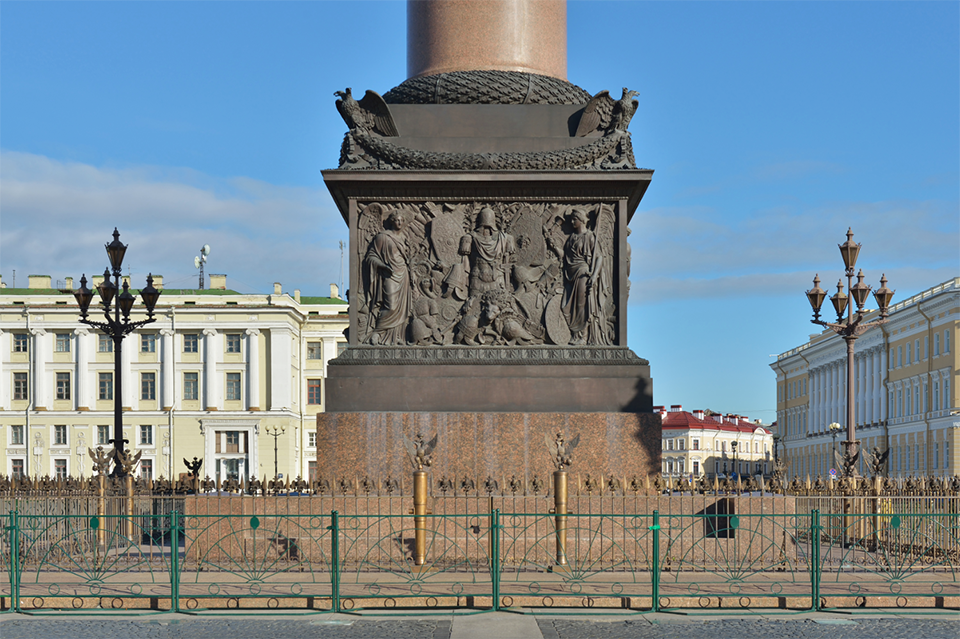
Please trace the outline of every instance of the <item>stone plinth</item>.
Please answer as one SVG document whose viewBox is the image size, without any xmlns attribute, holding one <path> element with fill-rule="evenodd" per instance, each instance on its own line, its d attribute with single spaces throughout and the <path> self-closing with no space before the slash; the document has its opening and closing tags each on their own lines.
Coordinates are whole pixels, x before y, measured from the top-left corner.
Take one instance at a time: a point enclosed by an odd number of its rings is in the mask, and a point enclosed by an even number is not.
<svg viewBox="0 0 960 639">
<path fill-rule="evenodd" d="M 414 0 L 408 3 L 407 67 L 409 76 L 428 75 L 458 71 L 483 70 L 499 70 L 529 72 L 566 79 L 566 3 L 558 0 L 433 0 L 429 2 Z"/>
<path fill-rule="evenodd" d="M 439 434 L 439 444 L 434 454 L 431 471 L 434 478 L 490 477 L 501 483 L 515 475 L 519 479 L 548 481 L 554 468 L 544 440 L 562 432 L 568 440 L 580 434 L 580 446 L 574 452 L 574 471 L 591 473 L 595 477 L 612 474 L 618 476 L 643 476 L 658 472 L 660 464 L 660 432 L 658 415 L 630 413 L 412 412 L 371 412 L 353 413 L 328 412 L 317 415 L 318 441 L 318 473 L 326 477 L 364 475 L 385 478 L 410 474 L 412 467 L 403 448 L 402 434 L 411 438 L 420 432 L 427 439 Z"/>
</svg>

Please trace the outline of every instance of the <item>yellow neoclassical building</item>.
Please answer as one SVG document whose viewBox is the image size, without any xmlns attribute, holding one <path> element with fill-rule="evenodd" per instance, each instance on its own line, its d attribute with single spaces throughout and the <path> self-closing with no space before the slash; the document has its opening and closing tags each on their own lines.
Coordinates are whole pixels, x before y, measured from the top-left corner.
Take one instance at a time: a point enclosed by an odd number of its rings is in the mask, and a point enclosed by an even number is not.
<svg viewBox="0 0 960 639">
<path fill-rule="evenodd" d="M 957 339 L 960 326 L 960 278 L 954 278 L 892 305 L 888 323 L 869 330 L 855 341 L 855 398 L 857 437 L 865 450 L 890 451 L 886 468 L 892 477 L 917 474 L 952 475 L 960 473 L 960 415 L 958 411 L 958 366 Z M 772 367 L 777 377 L 777 430 L 790 475 L 826 476 L 833 466 L 833 446 L 841 452 L 846 433 L 846 343 L 829 330 L 812 335 L 807 343 L 779 355 Z M 835 437 L 828 427 L 832 422 L 841 426 Z M 865 320 L 876 319 L 877 311 L 870 311 Z M 867 470 L 862 454 L 860 472 Z"/>
<path fill-rule="evenodd" d="M 164 289 L 156 308 L 156 320 L 123 339 L 121 392 L 124 415 L 124 435 L 141 455 L 139 475 L 177 477 L 187 471 L 181 459 L 203 458 L 202 475 L 223 479 L 245 476 L 274 477 L 275 470 L 286 478 L 309 477 L 316 472 L 316 413 L 323 411 L 326 363 L 346 347 L 347 303 L 332 284 L 330 297 L 311 297 L 285 293 L 277 283 L 272 294 L 243 294 L 227 289 L 225 275 L 211 275 L 209 290 Z M 107 443 L 113 437 L 115 380 L 112 340 L 80 322 L 71 277 L 54 287 L 49 276 L 30 276 L 29 288 L 0 288 L 0 473 L 10 475 L 91 476 L 92 463 L 86 449 Z M 137 305 L 130 320 L 143 319 L 143 306 Z M 162 277 L 155 277 L 154 285 L 162 289 Z"/>
</svg>

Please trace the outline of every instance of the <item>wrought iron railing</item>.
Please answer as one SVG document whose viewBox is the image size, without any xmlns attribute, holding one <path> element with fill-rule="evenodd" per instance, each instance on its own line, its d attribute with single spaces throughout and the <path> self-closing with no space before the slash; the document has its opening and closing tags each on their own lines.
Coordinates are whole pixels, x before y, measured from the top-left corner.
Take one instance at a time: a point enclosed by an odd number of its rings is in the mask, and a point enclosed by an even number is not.
<svg viewBox="0 0 960 639">
<path fill-rule="evenodd" d="M 6 514 L 0 548 L 0 596 L 7 610 L 55 608 L 152 608 L 178 611 L 225 607 L 302 607 L 342 612 L 360 608 L 435 607 L 589 606 L 658 610 L 687 607 L 781 607 L 818 610 L 839 607 L 907 605 L 915 597 L 956 603 L 960 595 L 960 522 L 954 497 L 945 512 L 794 511 L 783 498 L 684 500 L 665 509 L 618 511 L 589 500 L 571 501 L 572 514 L 502 509 L 507 499 L 479 508 L 434 503 L 436 514 L 426 516 L 426 562 L 414 562 L 415 521 L 396 500 L 380 506 L 380 512 L 323 510 L 325 499 L 305 499 L 295 514 L 262 499 L 198 497 L 187 501 L 187 510 L 135 515 L 25 514 L 16 509 Z"/>
</svg>

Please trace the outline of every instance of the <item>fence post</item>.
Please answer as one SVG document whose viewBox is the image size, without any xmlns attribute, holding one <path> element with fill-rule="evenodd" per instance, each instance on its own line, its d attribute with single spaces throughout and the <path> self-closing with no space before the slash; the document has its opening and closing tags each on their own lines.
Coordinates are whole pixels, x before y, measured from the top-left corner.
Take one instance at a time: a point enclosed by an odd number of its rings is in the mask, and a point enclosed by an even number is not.
<svg viewBox="0 0 960 639">
<path fill-rule="evenodd" d="M 331 578 L 332 594 L 333 612 L 337 613 L 341 613 L 340 590 L 339 553 L 339 512 L 335 510 L 331 512 L 332 524 L 327 529 L 331 531 L 332 536 L 331 541 Z"/>
<path fill-rule="evenodd" d="M 493 597 L 493 607 L 494 611 L 500 611 L 500 569 L 501 571 L 499 533 L 500 527 L 500 509 L 494 509 L 492 526 L 490 531 L 491 537 L 491 573 Z"/>
<path fill-rule="evenodd" d="M 179 529 L 180 523 L 178 510 L 173 510 L 171 514 L 171 559 L 170 563 L 171 577 L 171 608 L 173 612 L 180 612 L 179 601 L 180 569 L 179 571 Z"/>
<path fill-rule="evenodd" d="M 21 562 L 19 548 L 19 539 L 18 512 L 15 508 L 10 514 L 10 526 L 6 528 L 11 534 L 10 545 L 11 552 L 9 574 L 11 589 L 11 609 L 15 612 L 21 612 L 20 607 L 20 589 L 19 585 L 20 575 L 20 568 Z"/>
<path fill-rule="evenodd" d="M 821 541 L 820 510 L 814 509 L 811 514 L 811 572 L 812 604 L 811 609 L 815 611 L 820 611 L 820 581 L 821 563 L 820 559 Z"/>
<path fill-rule="evenodd" d="M 653 549 L 652 553 L 653 557 L 651 569 L 652 577 L 652 612 L 659 612 L 659 598 L 660 570 L 659 551 L 660 547 L 659 538 L 660 533 L 659 514 L 659 510 L 653 510 L 653 525 L 649 527 L 653 534 Z"/>
</svg>

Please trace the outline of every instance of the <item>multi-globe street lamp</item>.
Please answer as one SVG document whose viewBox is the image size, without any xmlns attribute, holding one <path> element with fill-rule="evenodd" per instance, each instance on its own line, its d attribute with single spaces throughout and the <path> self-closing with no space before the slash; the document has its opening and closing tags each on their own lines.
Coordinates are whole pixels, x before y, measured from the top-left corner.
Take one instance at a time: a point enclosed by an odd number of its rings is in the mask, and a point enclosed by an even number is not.
<svg viewBox="0 0 960 639">
<path fill-rule="evenodd" d="M 811 322 L 831 329 L 846 342 L 847 366 L 846 399 L 846 422 L 847 440 L 842 442 L 844 447 L 843 464 L 843 477 L 851 477 L 855 475 L 860 453 L 855 431 L 855 380 L 854 349 L 856 338 L 871 328 L 886 323 L 890 304 L 894 291 L 887 288 L 885 274 L 881 278 L 881 288 L 874 292 L 880 315 L 878 319 L 870 322 L 864 322 L 864 305 L 872 287 L 863 283 L 864 277 L 862 268 L 857 275 L 857 284 L 853 283 L 854 271 L 861 245 L 852 241 L 853 233 L 848 227 L 847 241 L 839 246 L 844 263 L 848 289 L 857 307 L 856 314 L 840 280 L 837 285 L 837 291 L 830 299 L 838 316 L 835 323 L 820 320 L 820 309 L 828 293 L 819 287 L 820 281 L 818 274 L 814 279 L 814 288 L 805 292 L 814 312 L 814 317 Z"/>
<path fill-rule="evenodd" d="M 147 319 L 134 322 L 129 320 L 136 298 L 129 290 L 129 282 L 122 280 L 121 267 L 127 246 L 119 242 L 119 231 L 115 228 L 112 242 L 105 245 L 111 267 L 104 270 L 103 283 L 96 286 L 106 321 L 100 322 L 87 319 L 93 294 L 87 287 L 85 274 L 81 277 L 80 288 L 73 292 L 80 308 L 81 317 L 80 322 L 99 329 L 114 341 L 114 437 L 110 441 L 114 447 L 111 456 L 114 462 L 112 477 L 125 477 L 127 473 L 124 467 L 125 455 L 125 445 L 129 440 L 123 438 L 122 411 L 122 382 L 121 357 L 122 341 L 125 336 L 142 326 L 156 321 L 152 315 L 161 292 L 153 287 L 152 273 L 147 278 L 147 286 L 139 292 L 147 311 Z M 118 296 L 117 291 L 122 289 Z"/>
</svg>

